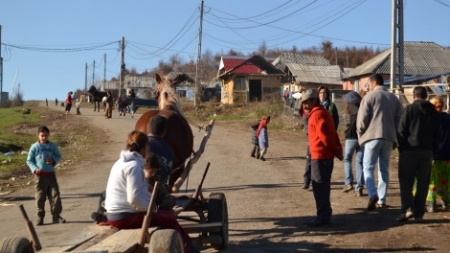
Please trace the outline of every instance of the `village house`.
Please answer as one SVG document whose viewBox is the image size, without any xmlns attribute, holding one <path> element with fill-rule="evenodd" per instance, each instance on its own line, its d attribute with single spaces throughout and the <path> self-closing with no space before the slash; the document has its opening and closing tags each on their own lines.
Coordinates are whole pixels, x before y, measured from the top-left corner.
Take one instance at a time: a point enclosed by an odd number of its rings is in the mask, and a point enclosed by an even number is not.
<svg viewBox="0 0 450 253">
<path fill-rule="evenodd" d="M 279 98 L 279 93 L 281 84 L 280 79 L 284 74 L 278 69 L 267 60 L 260 56 L 256 55 L 249 58 L 232 56 L 222 56 L 220 62 L 218 74 L 218 77 L 221 81 L 221 101 L 223 104 L 244 103 L 251 101 L 259 101 L 265 98 L 274 97 Z"/>
<path fill-rule="evenodd" d="M 300 85 L 304 88 L 317 88 L 321 85 L 325 85 L 333 89 L 341 89 L 342 85 L 342 81 L 341 81 L 343 73 L 338 65 L 331 65 L 329 61 L 323 57 L 296 53 L 284 53 L 277 58 L 271 63 L 285 74 L 281 80 L 283 86 L 281 90 L 282 93 L 287 87 L 290 92 L 298 92 Z"/>
<path fill-rule="evenodd" d="M 404 42 L 404 70 L 405 82 L 413 82 L 410 80 L 415 80 L 417 85 L 419 81 L 428 82 L 438 76 L 440 76 L 450 72 L 450 51 L 443 47 L 433 42 Z M 391 50 L 388 49 L 361 65 L 348 72 L 343 79 L 343 90 L 354 90 L 359 92 L 361 90 L 367 90 L 368 86 L 368 79 L 371 75 L 376 74 L 382 75 L 386 85 L 390 85 L 390 60 Z M 423 77 L 430 77 L 428 79 Z"/>
</svg>

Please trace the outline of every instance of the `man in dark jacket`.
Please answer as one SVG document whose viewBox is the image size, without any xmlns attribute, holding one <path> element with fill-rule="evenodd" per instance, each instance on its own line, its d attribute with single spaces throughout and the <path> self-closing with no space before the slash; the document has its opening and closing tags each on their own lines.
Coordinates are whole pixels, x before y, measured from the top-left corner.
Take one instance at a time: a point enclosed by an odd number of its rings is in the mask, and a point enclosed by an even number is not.
<svg viewBox="0 0 450 253">
<path fill-rule="evenodd" d="M 150 119 L 148 127 L 148 133 L 149 153 L 153 153 L 155 155 L 159 158 L 159 169 L 156 174 L 161 183 L 167 183 L 172 169 L 174 154 L 172 148 L 161 138 L 165 135 L 167 127 L 167 119 L 159 115 L 155 115 Z"/>
<path fill-rule="evenodd" d="M 434 107 L 430 102 L 426 101 L 427 95 L 426 87 L 418 86 L 413 89 L 413 96 L 414 102 L 406 107 L 401 117 L 397 133 L 399 155 L 399 164 L 398 171 L 401 199 L 401 216 L 396 220 L 403 222 L 414 216 L 416 221 L 422 221 L 425 210 L 426 197 L 428 192 L 433 155 L 439 149 L 440 135 L 440 119 L 438 114 Z M 417 178 L 417 187 L 415 196 L 413 196 L 413 186 L 415 178 Z M 412 212 L 407 212 L 410 207 Z"/>
</svg>

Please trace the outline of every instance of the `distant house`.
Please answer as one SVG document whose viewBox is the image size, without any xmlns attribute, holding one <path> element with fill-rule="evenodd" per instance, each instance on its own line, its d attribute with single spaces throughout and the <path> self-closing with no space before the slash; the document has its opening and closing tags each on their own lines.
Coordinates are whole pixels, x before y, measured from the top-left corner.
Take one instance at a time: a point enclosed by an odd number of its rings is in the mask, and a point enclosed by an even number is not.
<svg viewBox="0 0 450 253">
<path fill-rule="evenodd" d="M 277 99 L 281 84 L 280 79 L 283 75 L 283 72 L 278 69 L 263 57 L 255 55 L 249 58 L 230 56 L 222 56 L 219 67 L 218 77 L 221 81 L 221 102 L 225 104 L 242 103 L 250 101 L 259 100 L 276 95 Z"/>
<path fill-rule="evenodd" d="M 433 42 L 404 42 L 404 74 L 405 78 L 410 77 L 419 77 L 435 75 L 439 75 L 450 72 L 450 52 L 441 46 Z M 345 75 L 343 79 L 346 86 L 344 89 L 358 91 L 367 89 L 368 79 L 372 74 L 381 74 L 386 82 L 390 79 L 390 58 L 391 50 L 388 49 L 361 65 L 355 68 Z M 390 85 L 388 81 L 386 85 Z"/>
<path fill-rule="evenodd" d="M 338 65 L 332 66 L 328 60 L 321 56 L 310 55 L 297 53 L 283 53 L 273 61 L 273 65 L 275 66 L 285 74 L 281 80 L 283 85 L 281 92 L 286 88 L 291 91 L 294 92 L 298 91 L 300 85 L 305 88 L 316 88 L 322 85 L 333 86 L 335 89 L 338 85 L 340 90 L 342 82 L 341 79 L 342 72 Z"/>
</svg>

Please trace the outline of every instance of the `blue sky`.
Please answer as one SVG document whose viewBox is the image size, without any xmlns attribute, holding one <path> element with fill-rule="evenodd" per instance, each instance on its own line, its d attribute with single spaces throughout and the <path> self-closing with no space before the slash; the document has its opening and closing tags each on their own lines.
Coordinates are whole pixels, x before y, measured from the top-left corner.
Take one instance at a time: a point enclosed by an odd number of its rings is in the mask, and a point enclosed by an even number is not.
<svg viewBox="0 0 450 253">
<path fill-rule="evenodd" d="M 3 91 L 11 92 L 15 75 L 18 70 L 15 86 L 19 85 L 26 99 L 63 99 L 68 91 L 85 87 L 85 64 L 88 63 L 88 86 L 92 83 L 93 63 L 95 59 L 95 81 L 103 80 L 105 66 L 103 59 L 106 53 L 106 79 L 118 76 L 120 68 L 119 42 L 123 36 L 126 40 L 125 61 L 127 68 L 133 67 L 139 71 L 155 68 L 160 60 L 167 60 L 171 55 L 178 54 L 186 60 L 196 59 L 200 0 L 168 0 L 152 1 L 136 0 L 132 1 L 104 0 L 89 1 L 85 0 L 49 0 L 43 1 L 20 0 L 16 1 L 4 1 L 0 2 L 1 54 L 4 59 L 3 74 Z M 295 45 L 298 49 L 319 45 L 324 39 L 331 40 L 336 47 L 361 46 L 388 48 L 391 40 L 391 0 L 229 0 L 225 1 L 205 0 L 202 52 L 208 49 L 213 53 L 227 52 L 231 48 L 245 53 L 255 51 L 264 41 L 268 47 L 291 48 Z M 432 41 L 444 46 L 450 45 L 450 36 L 448 31 L 450 0 L 404 0 L 405 41 Z"/>
</svg>

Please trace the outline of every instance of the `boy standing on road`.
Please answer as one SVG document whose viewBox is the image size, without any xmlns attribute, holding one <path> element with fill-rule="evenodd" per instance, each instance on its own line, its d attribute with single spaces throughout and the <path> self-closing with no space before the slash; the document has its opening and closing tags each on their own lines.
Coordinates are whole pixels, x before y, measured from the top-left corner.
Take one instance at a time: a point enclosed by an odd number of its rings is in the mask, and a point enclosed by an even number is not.
<svg viewBox="0 0 450 253">
<path fill-rule="evenodd" d="M 332 214 L 332 210 L 330 202 L 330 192 L 331 176 L 333 168 L 333 160 L 336 156 L 339 160 L 343 160 L 342 148 L 339 137 L 335 129 L 335 124 L 331 115 L 320 103 L 317 90 L 309 89 L 302 96 L 302 105 L 305 110 L 309 110 L 308 121 L 308 140 L 310 148 L 311 158 L 311 177 L 314 197 L 316 202 L 317 216 L 315 220 L 307 223 L 308 226 L 321 226 L 330 224 L 330 219 Z"/>
<path fill-rule="evenodd" d="M 81 115 L 80 108 L 81 103 L 80 103 L 79 99 L 76 99 L 76 105 L 75 103 L 76 109 L 76 113 L 77 115 Z"/>
<path fill-rule="evenodd" d="M 439 149 L 441 128 L 440 123 L 440 117 L 433 104 L 426 100 L 427 96 L 427 92 L 425 87 L 418 86 L 413 89 L 413 96 L 414 102 L 406 107 L 402 115 L 398 128 L 398 146 L 399 154 L 398 174 L 400 187 L 401 203 L 401 215 L 397 220 L 401 222 L 407 221 L 413 215 L 416 221 L 421 221 L 425 212 L 425 206 L 427 195 L 433 156 Z M 413 196 L 413 186 L 415 178 L 417 179 L 417 187 L 415 196 Z M 410 207 L 413 214 L 406 212 Z"/>
<path fill-rule="evenodd" d="M 61 155 L 56 144 L 48 140 L 50 133 L 49 129 L 45 126 L 40 126 L 38 129 L 38 141 L 32 145 L 28 153 L 27 164 L 35 176 L 35 178 L 37 213 L 38 218 L 36 224 L 37 226 L 42 225 L 45 215 L 45 202 L 48 195 L 51 208 L 51 212 L 53 217 L 53 223 L 65 223 L 66 221 L 60 215 L 62 208 L 59 189 L 55 173 L 55 165 L 61 160 Z"/>
</svg>

